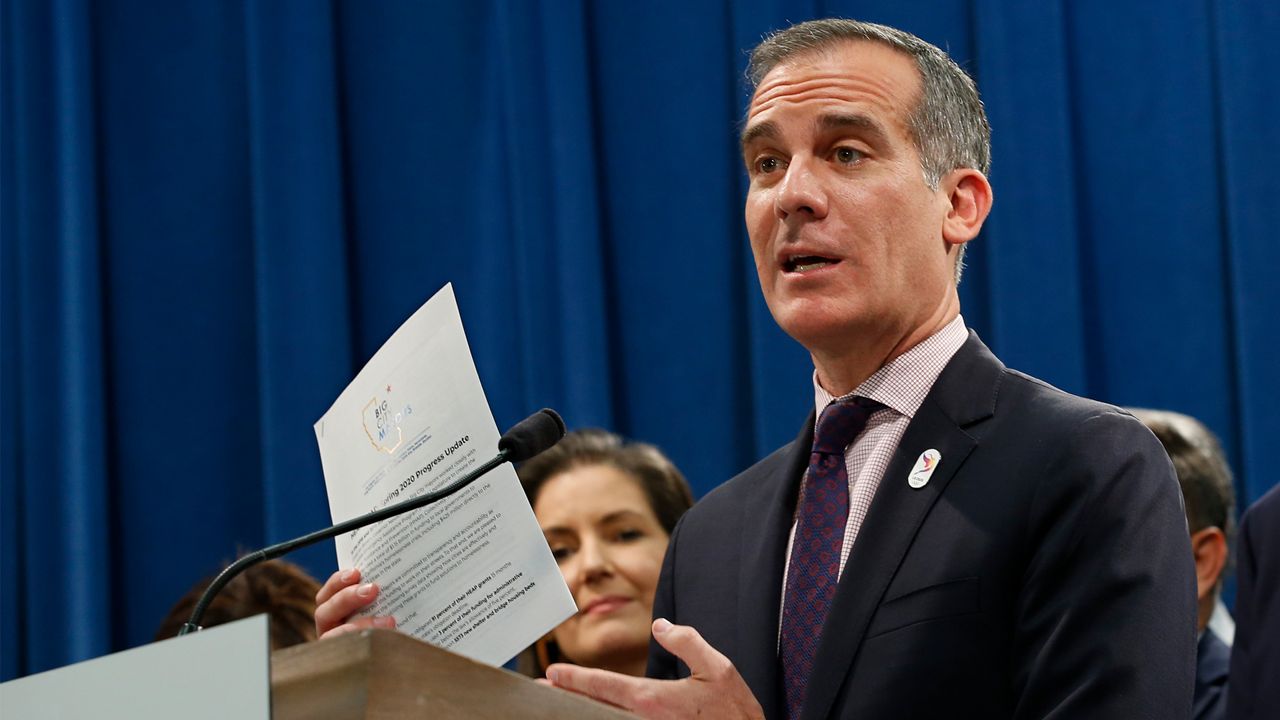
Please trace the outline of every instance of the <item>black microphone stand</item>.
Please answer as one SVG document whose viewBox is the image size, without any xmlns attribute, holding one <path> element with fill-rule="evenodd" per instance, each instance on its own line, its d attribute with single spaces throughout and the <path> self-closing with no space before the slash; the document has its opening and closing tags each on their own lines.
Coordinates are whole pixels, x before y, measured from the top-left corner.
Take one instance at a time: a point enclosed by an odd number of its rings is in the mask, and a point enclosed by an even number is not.
<svg viewBox="0 0 1280 720">
<path fill-rule="evenodd" d="M 454 494 L 509 459 L 515 462 L 523 461 L 549 447 L 559 440 L 565 432 L 565 426 L 559 415 L 549 409 L 543 409 L 518 424 L 501 438 L 497 455 L 455 482 L 439 490 L 424 494 L 314 532 L 249 553 L 233 563 L 216 576 L 197 602 L 189 619 L 178 632 L 178 637 L 201 629 L 199 623 L 211 600 L 227 583 L 242 571 L 263 561 L 279 557 L 292 551 L 424 506 Z"/>
</svg>

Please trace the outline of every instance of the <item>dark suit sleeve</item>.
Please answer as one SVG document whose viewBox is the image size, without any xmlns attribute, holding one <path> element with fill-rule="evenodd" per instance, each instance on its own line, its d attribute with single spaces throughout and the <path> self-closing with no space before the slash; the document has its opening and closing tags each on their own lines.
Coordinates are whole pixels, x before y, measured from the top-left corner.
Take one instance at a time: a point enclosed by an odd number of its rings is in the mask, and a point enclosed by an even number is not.
<svg viewBox="0 0 1280 720">
<path fill-rule="evenodd" d="M 1253 675 L 1253 669 L 1248 661 L 1255 651 L 1253 634 L 1258 623 L 1254 603 L 1256 572 L 1250 515 L 1246 513 L 1241 524 L 1236 551 L 1237 561 L 1237 591 L 1234 612 L 1236 631 L 1232 653 L 1228 690 L 1228 717 L 1232 720 L 1244 720 L 1253 716 L 1252 699 L 1244 690 L 1256 686 L 1257 680 Z"/>
<path fill-rule="evenodd" d="M 1265 494 L 1242 517 L 1237 546 L 1237 590 L 1235 608 L 1236 632 L 1230 663 L 1227 716 L 1231 720 L 1256 720 L 1280 717 L 1280 673 L 1280 578 L 1280 566 L 1277 562 L 1277 552 L 1280 548 L 1280 486 Z"/>
<path fill-rule="evenodd" d="M 1189 718 L 1195 669 L 1196 619 L 1194 571 L 1180 492 L 1168 458 L 1154 437 L 1130 415 L 1107 411 L 1078 424 L 1061 448 L 1047 453 L 1050 458 L 1039 479 L 1026 532 L 1027 563 L 1016 616 L 1012 676 L 1015 684 L 1016 718 Z"/>
<path fill-rule="evenodd" d="M 1199 640 L 1197 650 L 1196 684 L 1193 699 L 1193 720 L 1223 720 L 1226 716 L 1228 670 L 1231 650 L 1210 628 L 1206 628 Z"/>
<path fill-rule="evenodd" d="M 655 595 L 653 610 L 653 619 L 664 618 L 674 623 L 681 622 L 675 613 L 674 586 L 673 582 L 674 568 L 681 528 L 683 524 L 683 518 L 673 530 L 663 562 Z M 646 673 L 647 677 L 661 679 L 675 679 L 688 675 L 687 669 L 680 673 L 684 666 L 650 636 L 650 647 Z"/>
</svg>

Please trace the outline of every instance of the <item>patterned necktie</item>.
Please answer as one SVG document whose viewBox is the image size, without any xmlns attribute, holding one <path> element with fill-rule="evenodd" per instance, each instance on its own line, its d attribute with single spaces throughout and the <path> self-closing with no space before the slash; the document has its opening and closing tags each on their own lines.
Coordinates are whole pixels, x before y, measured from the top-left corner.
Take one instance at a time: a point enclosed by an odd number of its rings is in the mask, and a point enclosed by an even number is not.
<svg viewBox="0 0 1280 720">
<path fill-rule="evenodd" d="M 841 550 L 848 514 L 848 475 L 845 460 L 845 449 L 864 428 L 870 414 L 883 406 L 871 400 L 857 397 L 833 402 L 824 409 L 817 425 L 808 469 L 800 495 L 796 526 L 788 569 L 780 641 L 788 717 L 794 719 L 799 716 L 823 627 L 837 585 Z"/>
</svg>

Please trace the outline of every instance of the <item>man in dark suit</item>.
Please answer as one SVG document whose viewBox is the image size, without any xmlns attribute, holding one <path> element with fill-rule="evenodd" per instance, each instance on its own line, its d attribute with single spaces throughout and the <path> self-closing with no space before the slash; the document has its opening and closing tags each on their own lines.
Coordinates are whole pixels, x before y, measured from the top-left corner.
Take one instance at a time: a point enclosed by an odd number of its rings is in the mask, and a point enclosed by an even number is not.
<svg viewBox="0 0 1280 720">
<path fill-rule="evenodd" d="M 1269 720 L 1280 717 L 1280 486 L 1276 486 L 1252 505 L 1242 518 L 1237 548 L 1238 554 L 1237 592 L 1235 608 L 1236 634 L 1231 656 L 1227 716 L 1231 720 Z"/>
<path fill-rule="evenodd" d="M 1179 494 L 1168 459 L 1151 434 L 1123 410 L 1071 396 L 1004 367 L 962 322 L 957 289 L 963 245 L 977 235 L 990 209 L 989 128 L 973 82 L 941 50 L 906 33 L 878 25 L 830 20 L 800 24 L 769 37 L 753 52 L 750 75 L 756 86 L 741 140 L 749 177 L 746 218 L 763 294 L 778 324 L 811 352 L 816 407 L 797 439 L 711 493 L 693 508 L 673 533 L 655 601 L 654 644 L 647 680 L 563 665 L 547 669 L 550 682 L 653 717 L 942 717 L 1187 718 L 1194 673 L 1195 587 Z"/>
<path fill-rule="evenodd" d="M 1233 476 L 1217 438 L 1202 422 L 1183 414 L 1164 410 L 1132 409 L 1132 413 L 1154 434 L 1170 457 L 1183 495 L 1197 582 L 1197 625 L 1199 634 L 1196 657 L 1196 675 L 1192 714 L 1193 720 L 1221 720 L 1226 714 L 1231 647 L 1209 625 L 1218 602 L 1227 567 L 1234 530 L 1235 500 Z"/>
</svg>

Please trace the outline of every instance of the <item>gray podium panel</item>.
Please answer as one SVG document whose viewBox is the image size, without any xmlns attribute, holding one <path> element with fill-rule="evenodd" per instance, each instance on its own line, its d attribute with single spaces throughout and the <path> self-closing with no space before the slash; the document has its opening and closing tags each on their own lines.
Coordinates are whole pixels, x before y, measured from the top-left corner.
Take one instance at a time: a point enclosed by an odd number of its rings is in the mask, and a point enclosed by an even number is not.
<svg viewBox="0 0 1280 720">
<path fill-rule="evenodd" d="M 259 616 L 20 679 L 0 685 L 0 715 L 7 720 L 71 720 L 81 718 L 148 720 L 153 718 L 201 720 L 223 720 L 236 719 L 266 720 L 270 719 L 269 652 L 267 615 Z"/>
</svg>

